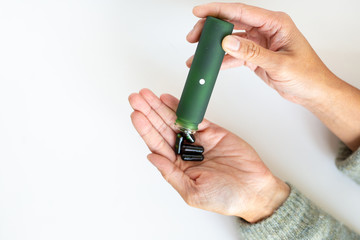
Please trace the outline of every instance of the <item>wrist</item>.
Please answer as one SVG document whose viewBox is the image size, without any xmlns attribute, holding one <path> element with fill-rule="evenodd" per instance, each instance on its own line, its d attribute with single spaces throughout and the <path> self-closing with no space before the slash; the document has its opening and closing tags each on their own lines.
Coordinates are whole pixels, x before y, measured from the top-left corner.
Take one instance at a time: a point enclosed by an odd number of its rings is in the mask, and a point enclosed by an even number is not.
<svg viewBox="0 0 360 240">
<path fill-rule="evenodd" d="M 329 74 L 324 74 L 321 79 L 313 82 L 317 82 L 311 88 L 312 93 L 310 97 L 306 99 L 303 99 L 298 103 L 310 111 L 314 113 L 327 111 L 335 103 L 337 98 L 339 94 L 341 94 L 342 90 L 347 84 L 342 80 L 335 76 L 333 73 L 329 72 Z"/>
<path fill-rule="evenodd" d="M 249 212 L 241 217 L 245 220 L 251 223 L 255 223 L 260 221 L 272 215 L 286 200 L 290 194 L 290 187 L 284 182 L 278 178 L 273 175 L 269 182 L 259 194 L 258 198 L 259 200 L 254 209 L 255 211 Z"/>
<path fill-rule="evenodd" d="M 358 107 L 360 104 L 360 90 L 340 79 L 334 76 L 325 83 L 318 91 L 318 96 L 310 101 L 303 102 L 302 105 L 310 111 L 322 121 L 329 129 L 331 131 L 352 150 L 356 150 L 360 145 L 360 112 Z"/>
</svg>

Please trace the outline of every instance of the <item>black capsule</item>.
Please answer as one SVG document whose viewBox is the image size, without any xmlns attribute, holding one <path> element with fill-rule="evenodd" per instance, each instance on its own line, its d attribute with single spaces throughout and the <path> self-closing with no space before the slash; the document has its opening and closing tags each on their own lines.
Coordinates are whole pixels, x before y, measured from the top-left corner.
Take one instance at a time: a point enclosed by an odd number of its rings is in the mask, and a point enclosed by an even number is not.
<svg viewBox="0 0 360 240">
<path fill-rule="evenodd" d="M 205 158 L 204 157 L 201 153 L 201 155 L 185 154 L 181 154 L 181 156 L 182 160 L 187 161 L 201 161 Z"/>
<path fill-rule="evenodd" d="M 180 134 L 177 134 L 176 139 L 175 148 L 175 152 L 176 154 L 180 154 L 181 152 L 183 142 L 184 138 L 182 135 L 183 134 L 178 133 Z"/>
<path fill-rule="evenodd" d="M 181 148 L 181 153 L 184 154 L 190 154 L 199 155 L 203 153 L 204 152 L 204 148 L 201 146 L 197 146 L 193 145 L 183 144 Z"/>
<path fill-rule="evenodd" d="M 191 143 L 195 143 L 195 139 L 194 134 L 192 134 L 188 132 L 182 132 L 182 136 L 184 137 L 187 142 Z"/>
</svg>

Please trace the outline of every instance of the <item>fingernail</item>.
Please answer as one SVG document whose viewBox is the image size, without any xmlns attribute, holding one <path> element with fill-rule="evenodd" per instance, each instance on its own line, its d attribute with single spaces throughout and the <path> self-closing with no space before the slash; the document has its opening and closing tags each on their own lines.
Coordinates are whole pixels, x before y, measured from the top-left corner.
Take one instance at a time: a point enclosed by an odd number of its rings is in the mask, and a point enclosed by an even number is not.
<svg viewBox="0 0 360 240">
<path fill-rule="evenodd" d="M 239 39 L 236 38 L 236 37 L 229 35 L 231 36 L 226 36 L 223 41 L 223 45 L 225 49 L 225 50 L 234 51 L 238 51 L 240 47 L 240 43 Z"/>
</svg>

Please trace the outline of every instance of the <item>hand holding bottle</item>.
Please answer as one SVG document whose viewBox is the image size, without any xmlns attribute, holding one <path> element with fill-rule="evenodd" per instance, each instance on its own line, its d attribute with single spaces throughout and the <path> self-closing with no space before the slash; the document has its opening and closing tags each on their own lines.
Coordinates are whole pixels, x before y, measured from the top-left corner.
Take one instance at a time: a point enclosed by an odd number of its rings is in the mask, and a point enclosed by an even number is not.
<svg viewBox="0 0 360 240">
<path fill-rule="evenodd" d="M 204 21 L 203 17 L 210 16 L 217 17 L 228 21 L 234 24 L 234 29 L 243 31 L 224 38 L 222 43 L 223 49 L 227 52 L 222 65 L 223 69 L 245 65 L 255 72 L 262 80 L 277 91 L 285 99 L 304 106 L 312 112 L 336 135 L 353 150 L 357 149 L 360 145 L 360 111 L 358 107 L 360 103 L 360 91 L 335 76 L 324 64 L 287 14 L 280 12 L 271 11 L 260 8 L 239 3 L 212 3 L 198 6 L 193 9 L 194 15 L 201 18 L 187 37 L 188 41 L 193 43 L 198 41 Z M 191 65 L 192 57 L 186 64 Z"/>
<path fill-rule="evenodd" d="M 304 103 L 318 97 L 324 85 L 334 77 L 317 55 L 291 19 L 287 14 L 280 12 L 275 12 L 239 3 L 211 3 L 198 6 L 193 9 L 194 15 L 201 18 L 194 28 L 187 36 L 187 40 L 193 43 L 198 41 L 204 21 L 203 18 L 209 15 L 229 21 L 235 25 L 234 30 L 242 30 L 242 31 L 226 37 L 223 41 L 223 47 L 227 54 L 223 62 L 223 69 L 246 65 L 271 87 L 278 91 L 280 95 L 289 100 L 298 103 Z M 187 64 L 191 65 L 191 57 Z"/>
</svg>

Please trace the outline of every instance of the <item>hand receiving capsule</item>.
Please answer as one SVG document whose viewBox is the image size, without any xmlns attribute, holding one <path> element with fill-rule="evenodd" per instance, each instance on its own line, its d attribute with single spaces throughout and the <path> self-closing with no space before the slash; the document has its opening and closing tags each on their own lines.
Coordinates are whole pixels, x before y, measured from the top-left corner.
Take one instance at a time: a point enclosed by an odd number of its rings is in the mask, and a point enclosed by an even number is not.
<svg viewBox="0 0 360 240">
<path fill-rule="evenodd" d="M 255 222 L 271 215 L 286 199 L 290 192 L 288 185 L 272 174 L 259 157 L 253 148 L 242 139 L 230 132 L 206 120 L 202 122 L 196 135 L 196 143 L 205 147 L 204 160 L 200 162 L 183 161 L 180 156 L 175 154 L 174 150 L 176 138 L 174 122 L 176 118 L 175 111 L 179 101 L 171 95 L 165 94 L 159 98 L 148 89 L 143 89 L 138 93 L 134 93 L 129 96 L 129 101 L 134 110 L 131 117 L 134 126 L 149 148 L 152 153 L 147 156 L 150 162 L 157 167 L 163 176 L 179 193 L 185 201 L 191 206 L 223 214 L 241 217 L 249 222 Z"/>
</svg>

